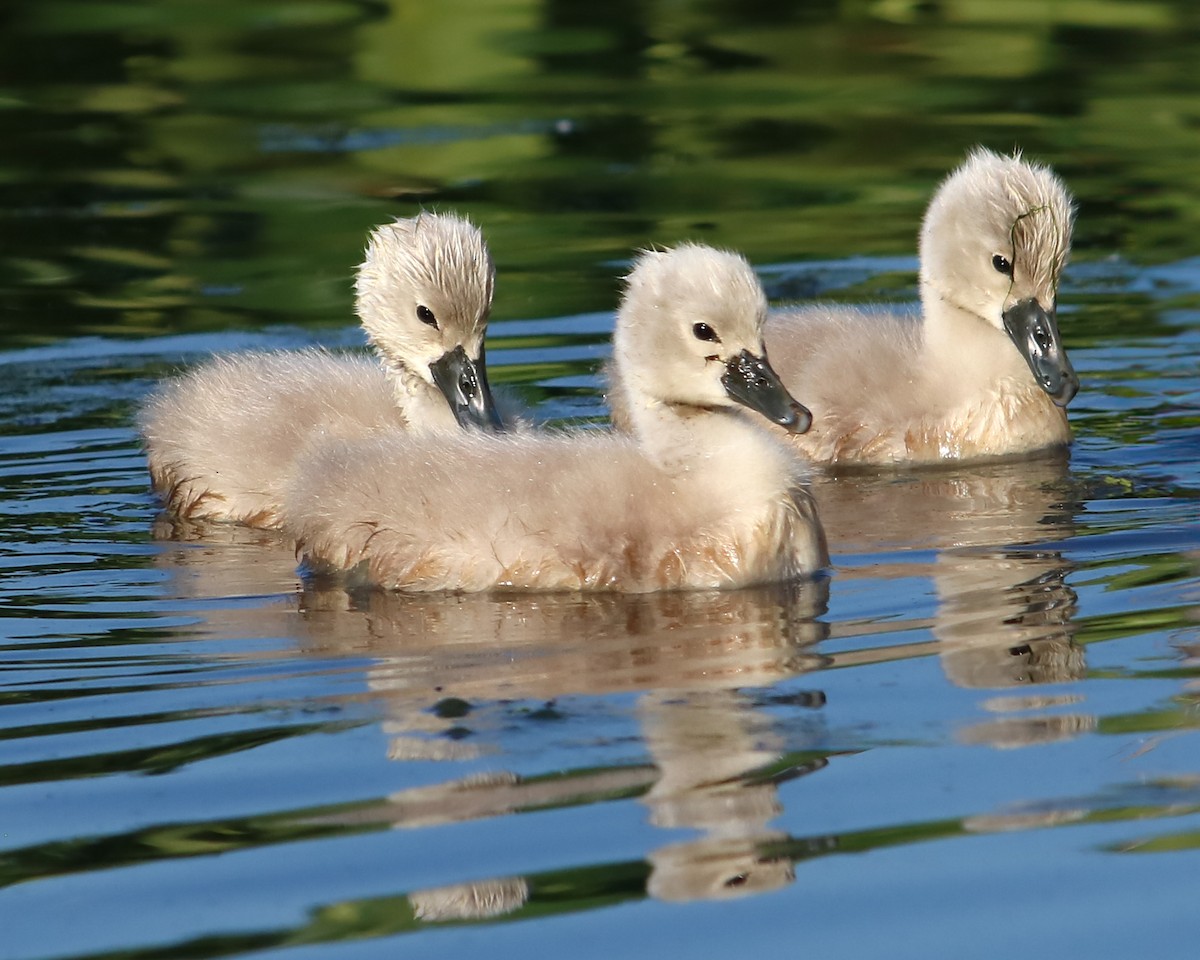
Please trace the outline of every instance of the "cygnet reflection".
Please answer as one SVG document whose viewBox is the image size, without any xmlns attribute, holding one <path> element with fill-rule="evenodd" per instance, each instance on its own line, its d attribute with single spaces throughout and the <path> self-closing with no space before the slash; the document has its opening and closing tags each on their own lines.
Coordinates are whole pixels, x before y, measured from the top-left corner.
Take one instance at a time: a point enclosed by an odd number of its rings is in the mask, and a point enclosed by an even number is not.
<svg viewBox="0 0 1200 960">
<path fill-rule="evenodd" d="M 811 488 L 825 527 L 831 556 L 873 555 L 977 547 L 997 547 L 1065 539 L 1071 534 L 1074 515 L 1081 509 L 1069 475 L 1066 455 L 1047 453 L 1029 460 L 989 462 L 910 471 L 884 471 L 871 473 L 817 474 Z"/>
<path fill-rule="evenodd" d="M 781 810 L 777 782 L 824 766 L 823 759 L 788 760 L 820 738 L 820 714 L 814 711 L 812 728 L 783 735 L 742 689 L 766 687 L 822 665 L 810 647 L 824 635 L 824 590 L 815 583 L 761 590 L 595 597 L 537 595 L 492 597 L 472 595 L 434 599 L 378 592 L 354 597 L 341 591 L 306 591 L 303 598 L 306 647 L 315 654 L 361 651 L 378 658 L 368 672 L 368 684 L 384 705 L 392 759 L 484 757 L 501 750 L 488 726 L 487 705 L 531 700 L 554 704 L 576 695 L 641 692 L 635 711 L 652 763 L 558 772 L 554 776 L 525 778 L 501 769 L 393 793 L 386 804 L 351 818 L 410 828 L 499 816 L 520 811 L 640 796 L 651 823 L 664 829 L 694 831 L 698 836 L 652 850 L 646 892 L 668 901 L 722 897 L 774 888 L 792 879 L 790 860 L 761 854 L 762 847 L 787 839 L 769 825 Z M 494 910 L 498 900 L 468 885 L 410 895 L 414 903 L 450 903 L 446 908 L 421 906 L 427 918 L 472 908 Z M 803 705 L 820 708 L 823 694 L 800 696 Z"/>
<path fill-rule="evenodd" d="M 295 636 L 303 650 L 317 655 L 368 654 L 376 659 L 368 671 L 368 687 L 382 698 L 397 731 L 407 729 L 418 735 L 459 725 L 456 717 L 429 711 L 430 705 L 455 700 L 465 703 L 528 700 L 550 701 L 566 696 L 666 689 L 728 689 L 766 685 L 821 665 L 811 647 L 824 636 L 826 625 L 816 617 L 826 609 L 827 581 L 806 582 L 751 590 L 664 593 L 638 596 L 559 594 L 454 595 L 425 597 L 377 591 L 359 594 L 313 588 L 304 591 Z"/>
<path fill-rule="evenodd" d="M 774 769 L 796 744 L 789 744 L 763 712 L 756 710 L 744 694 L 730 689 L 684 692 L 660 691 L 644 696 L 639 705 L 643 733 L 660 775 L 642 799 L 650 811 L 650 822 L 665 829 L 689 829 L 699 836 L 655 849 L 649 856 L 651 872 L 646 889 L 656 900 L 685 901 L 743 896 L 782 887 L 795 878 L 790 858 L 763 852 L 786 841 L 786 834 L 770 826 L 782 811 L 777 782 L 825 767 L 822 757 L 790 765 L 783 771 Z M 810 701 L 815 708 L 824 704 L 819 694 Z"/>
<path fill-rule="evenodd" d="M 833 659 L 843 665 L 899 656 L 936 654 L 948 681 L 967 689 L 995 689 L 1067 683 L 1084 677 L 1085 652 L 1075 641 L 1076 594 L 1068 582 L 1073 566 L 1054 545 L 1073 533 L 1073 516 L 1082 508 L 1070 482 L 1065 455 L 1046 455 L 1035 459 L 889 474 L 820 476 L 812 490 L 827 532 L 838 581 L 869 577 L 929 577 L 935 600 L 934 616 L 907 625 L 931 633 L 933 641 L 834 654 Z M 986 704 L 988 711 L 1014 714 L 968 726 L 960 733 L 963 741 L 1005 747 L 1071 737 L 1093 728 L 1095 719 L 1074 709 L 1064 713 L 1062 699 L 1010 697 Z"/>
</svg>

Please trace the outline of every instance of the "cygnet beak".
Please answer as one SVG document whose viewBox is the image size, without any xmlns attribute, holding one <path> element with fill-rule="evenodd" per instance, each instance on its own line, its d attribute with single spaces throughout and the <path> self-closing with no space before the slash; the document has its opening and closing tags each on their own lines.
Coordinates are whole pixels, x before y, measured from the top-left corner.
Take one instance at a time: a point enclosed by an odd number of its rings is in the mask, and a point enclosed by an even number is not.
<svg viewBox="0 0 1200 960">
<path fill-rule="evenodd" d="M 786 389 L 765 357 L 756 356 L 746 349 L 728 361 L 721 382 L 728 396 L 735 401 L 760 413 L 768 419 L 795 434 L 802 434 L 811 427 L 812 417 L 810 411 L 795 400 Z"/>
<path fill-rule="evenodd" d="M 1066 407 L 1077 393 L 1079 382 L 1061 342 L 1054 312 L 1047 312 L 1035 298 L 1029 298 L 1019 302 L 1001 315 L 1005 330 L 1026 360 L 1038 384 L 1051 398 L 1057 406 Z"/>
<path fill-rule="evenodd" d="M 499 431 L 503 429 L 503 424 L 495 407 L 486 375 L 485 353 L 481 347 L 478 362 L 469 358 L 462 346 L 458 345 L 429 366 L 435 384 L 445 397 L 459 425 L 463 427 L 476 427 L 488 430 Z"/>
</svg>

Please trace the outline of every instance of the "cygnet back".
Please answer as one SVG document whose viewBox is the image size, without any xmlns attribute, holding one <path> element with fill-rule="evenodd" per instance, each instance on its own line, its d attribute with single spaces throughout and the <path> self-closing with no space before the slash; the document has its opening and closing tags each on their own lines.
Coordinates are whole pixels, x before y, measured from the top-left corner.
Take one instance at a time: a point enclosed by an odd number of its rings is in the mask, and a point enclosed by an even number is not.
<svg viewBox="0 0 1200 960">
<path fill-rule="evenodd" d="M 1047 167 L 977 149 L 942 185 L 931 200 L 921 233 L 921 311 L 817 305 L 773 314 L 765 326 L 766 345 L 787 386 L 804 397 L 815 415 L 812 431 L 793 440 L 811 461 L 834 466 L 917 464 L 1026 454 L 1069 443 L 1070 433 L 1064 409 L 1079 385 L 1061 342 L 1056 319 L 1057 284 L 1069 254 L 1073 207 L 1063 184 Z"/>
<path fill-rule="evenodd" d="M 277 527 L 282 493 L 302 448 L 315 437 L 361 437 L 383 428 L 437 433 L 457 431 L 460 424 L 493 428 L 499 425 L 486 376 L 482 343 L 493 290 L 494 267 L 480 232 L 466 220 L 450 214 L 422 214 L 374 230 L 356 284 L 359 315 L 383 363 L 359 356 L 337 356 L 319 350 L 250 354 L 218 358 L 160 386 L 146 401 L 139 418 L 153 484 L 170 513 L 181 517 L 238 522 L 259 527 Z"/>
</svg>

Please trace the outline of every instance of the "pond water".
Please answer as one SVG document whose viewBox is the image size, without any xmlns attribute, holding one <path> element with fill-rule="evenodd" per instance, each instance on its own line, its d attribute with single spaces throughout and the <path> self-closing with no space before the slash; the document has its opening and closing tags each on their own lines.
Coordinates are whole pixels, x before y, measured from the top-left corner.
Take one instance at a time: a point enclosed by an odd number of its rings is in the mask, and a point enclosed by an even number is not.
<svg viewBox="0 0 1200 960">
<path fill-rule="evenodd" d="M 8 0 L 0 17 L 0 132 L 0 528 L 0 958 L 366 957 L 735 956 L 774 952 L 853 957 L 1194 956 L 1200 830 L 1200 17 L 1191 3 L 1132 0 L 1032 3 L 732 0 L 579 4 L 564 0 Z M 912 301 L 915 233 L 930 191 L 975 142 L 1053 163 L 1080 201 L 1075 254 L 1060 294 L 1063 335 L 1081 379 L 1070 456 L 976 467 L 815 478 L 834 561 L 824 581 L 763 590 L 624 598 L 354 595 L 300 581 L 289 543 L 238 527 L 181 528 L 159 515 L 131 417 L 152 383 L 215 352 L 316 343 L 361 350 L 348 284 L 370 226 L 427 207 L 461 210 L 482 225 L 500 269 L 488 355 L 494 374 L 543 421 L 604 421 L 601 378 L 619 276 L 635 247 L 690 238 L 736 247 L 753 259 L 775 301 Z"/>
</svg>

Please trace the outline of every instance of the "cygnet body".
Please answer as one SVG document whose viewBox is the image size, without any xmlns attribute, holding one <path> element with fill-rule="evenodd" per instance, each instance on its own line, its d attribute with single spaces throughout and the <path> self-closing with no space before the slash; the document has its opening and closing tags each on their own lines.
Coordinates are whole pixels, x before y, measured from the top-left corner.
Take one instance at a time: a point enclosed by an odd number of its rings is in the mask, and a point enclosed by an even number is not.
<svg viewBox="0 0 1200 960">
<path fill-rule="evenodd" d="M 314 570 L 351 571 L 352 580 L 406 591 L 603 590 L 634 592 L 694 588 L 724 588 L 792 579 L 819 570 L 827 561 L 824 537 L 803 482 L 803 461 L 757 417 L 739 413 L 747 406 L 790 431 L 804 429 L 810 416 L 784 389 L 766 361 L 761 335 L 767 301 L 752 271 L 740 255 L 685 244 L 671 251 L 642 253 L 629 277 L 614 332 L 614 351 L 632 423 L 626 435 L 591 430 L 500 435 L 460 432 L 435 437 L 391 430 L 363 440 L 322 442 L 309 449 L 285 499 L 285 526 Z"/>
<path fill-rule="evenodd" d="M 832 466 L 918 464 L 1025 454 L 1070 443 L 1071 434 L 1065 411 L 1079 384 L 1062 345 L 1056 321 L 1057 284 L 1070 251 L 1073 206 L 1065 186 L 1048 168 L 978 148 L 939 188 L 928 207 L 920 237 L 920 315 L 829 306 L 789 310 L 771 315 L 764 328 L 765 343 L 785 385 L 804 398 L 814 414 L 813 429 L 792 439 L 811 461 Z"/>
<path fill-rule="evenodd" d="M 483 341 L 493 293 L 494 266 L 479 229 L 455 215 L 426 213 L 376 228 L 356 277 L 356 311 L 379 358 L 334 355 L 316 350 L 221 356 L 160 387 L 148 400 L 139 417 L 153 483 L 171 513 L 182 517 L 239 522 L 258 527 L 277 527 L 282 491 L 302 450 L 314 437 L 360 437 L 385 428 L 424 433 L 456 432 L 460 426 L 499 427 L 486 375 Z"/>
</svg>

